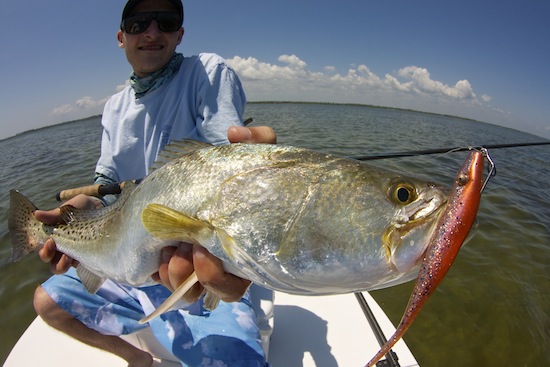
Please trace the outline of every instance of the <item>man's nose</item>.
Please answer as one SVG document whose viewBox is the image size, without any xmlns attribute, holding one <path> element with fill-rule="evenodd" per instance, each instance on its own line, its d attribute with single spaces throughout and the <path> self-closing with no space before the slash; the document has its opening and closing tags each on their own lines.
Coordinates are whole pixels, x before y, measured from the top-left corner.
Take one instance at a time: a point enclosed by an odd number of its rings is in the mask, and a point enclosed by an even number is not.
<svg viewBox="0 0 550 367">
<path fill-rule="evenodd" d="M 149 26 L 144 33 L 148 35 L 149 35 L 153 36 L 161 33 L 161 31 L 156 20 L 152 20 L 151 24 Z"/>
</svg>

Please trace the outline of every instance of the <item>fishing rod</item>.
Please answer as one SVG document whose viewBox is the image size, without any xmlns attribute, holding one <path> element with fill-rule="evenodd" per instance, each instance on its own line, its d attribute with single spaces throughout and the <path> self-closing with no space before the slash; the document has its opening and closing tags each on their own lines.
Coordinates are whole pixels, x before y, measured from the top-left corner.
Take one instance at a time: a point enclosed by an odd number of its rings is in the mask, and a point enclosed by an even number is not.
<svg viewBox="0 0 550 367">
<path fill-rule="evenodd" d="M 533 146 L 550 145 L 550 140 L 545 142 L 518 143 L 508 144 L 504 144 L 488 145 L 464 147 L 445 148 L 441 148 L 425 150 L 407 151 L 405 152 L 389 153 L 378 155 L 371 155 L 351 157 L 351 158 L 362 161 L 375 160 L 385 159 L 390 158 L 396 158 L 416 156 L 423 155 L 440 154 L 444 153 L 464 151 L 468 151 L 476 147 L 482 147 L 486 149 L 498 149 L 505 148 L 524 147 Z"/>
<path fill-rule="evenodd" d="M 124 184 L 123 182 L 104 185 L 99 184 L 64 190 L 56 194 L 56 199 L 59 201 L 65 201 L 79 194 L 84 194 L 90 196 L 100 197 L 111 194 L 120 194 Z M 468 151 L 475 147 L 456 147 L 452 148 L 442 148 L 391 153 L 388 153 L 380 155 L 372 155 L 349 157 L 361 161 L 378 160 L 392 158 L 397 158 L 446 153 L 464 151 Z M 544 141 L 540 142 L 532 142 L 507 144 L 483 145 L 482 147 L 486 149 L 494 149 L 522 147 L 550 145 L 550 141 Z M 244 123 L 249 124 L 251 119 L 249 119 Z"/>
<path fill-rule="evenodd" d="M 354 294 L 364 314 L 367 319 L 372 330 L 381 348 L 387 341 L 382 329 L 376 319 L 374 314 L 372 310 L 368 304 L 364 296 L 361 292 L 355 292 Z M 386 360 L 380 361 L 377 364 L 382 362 L 384 366 L 395 367 L 400 367 L 397 355 L 391 348 L 385 356 Z"/>
</svg>

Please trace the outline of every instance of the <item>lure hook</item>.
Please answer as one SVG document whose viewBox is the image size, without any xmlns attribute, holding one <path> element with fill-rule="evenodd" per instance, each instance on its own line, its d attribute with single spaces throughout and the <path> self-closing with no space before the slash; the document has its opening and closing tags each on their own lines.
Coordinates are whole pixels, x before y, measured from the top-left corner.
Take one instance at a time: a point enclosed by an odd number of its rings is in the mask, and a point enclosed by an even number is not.
<svg viewBox="0 0 550 367">
<path fill-rule="evenodd" d="M 486 178 L 482 186 L 481 191 L 482 193 L 491 177 L 496 176 L 496 167 L 489 153 L 488 149 L 484 148 L 480 148 L 483 155 L 489 164 L 487 170 L 488 168 L 488 173 Z"/>
</svg>

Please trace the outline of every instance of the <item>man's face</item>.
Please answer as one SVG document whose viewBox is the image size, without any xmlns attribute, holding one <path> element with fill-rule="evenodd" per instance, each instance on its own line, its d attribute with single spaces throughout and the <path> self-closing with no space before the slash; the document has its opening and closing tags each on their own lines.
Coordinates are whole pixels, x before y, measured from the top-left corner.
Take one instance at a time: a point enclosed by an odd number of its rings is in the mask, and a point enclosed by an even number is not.
<svg viewBox="0 0 550 367">
<path fill-rule="evenodd" d="M 184 31 L 182 28 L 175 32 L 162 32 L 159 28 L 156 20 L 153 21 L 145 32 L 135 35 L 128 34 L 122 31 L 118 32 L 117 36 L 120 47 L 125 49 L 126 56 L 134 71 L 137 76 L 142 77 L 146 76 L 162 68 L 169 62 L 182 39 Z M 166 11 L 175 11 L 173 6 L 168 0 L 145 0 L 138 4 L 132 11 L 132 15 L 145 12 Z"/>
</svg>

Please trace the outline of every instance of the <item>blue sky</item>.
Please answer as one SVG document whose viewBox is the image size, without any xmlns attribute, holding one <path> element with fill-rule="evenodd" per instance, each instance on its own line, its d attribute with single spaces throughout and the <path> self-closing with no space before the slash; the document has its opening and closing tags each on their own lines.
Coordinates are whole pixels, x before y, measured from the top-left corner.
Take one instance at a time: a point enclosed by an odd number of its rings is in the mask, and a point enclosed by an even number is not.
<svg viewBox="0 0 550 367">
<path fill-rule="evenodd" d="M 463 0 L 459 1 L 423 0 L 302 1 L 298 0 L 184 0 L 186 32 L 179 52 L 189 55 L 201 52 L 215 52 L 225 57 L 241 77 L 249 101 L 282 100 L 361 103 L 457 115 L 550 137 L 550 0 Z M 97 0 L 88 2 L 71 0 L 0 0 L 0 45 L 0 79 L 3 83 L 0 93 L 0 139 L 31 129 L 101 113 L 104 101 L 126 83 L 131 71 L 123 52 L 117 45 L 116 34 L 125 0 Z"/>
</svg>

